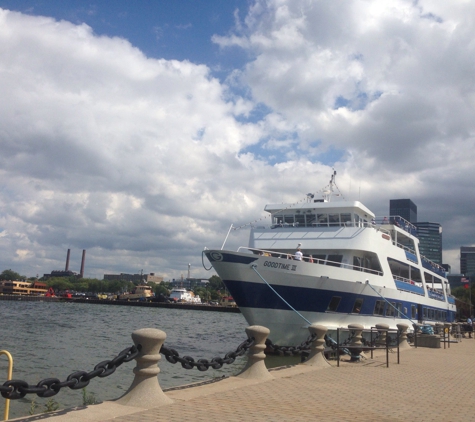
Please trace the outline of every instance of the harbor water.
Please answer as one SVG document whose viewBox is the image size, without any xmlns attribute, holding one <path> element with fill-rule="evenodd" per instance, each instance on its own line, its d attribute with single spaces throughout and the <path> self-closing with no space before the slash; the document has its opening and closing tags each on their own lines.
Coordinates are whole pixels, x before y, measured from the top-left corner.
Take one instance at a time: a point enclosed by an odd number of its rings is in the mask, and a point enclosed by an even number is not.
<svg viewBox="0 0 475 422">
<path fill-rule="evenodd" d="M 247 338 L 245 331 L 247 324 L 242 314 L 173 309 L 112 306 L 57 302 L 0 301 L 0 350 L 6 350 L 12 354 L 14 360 L 13 379 L 26 381 L 31 387 L 46 378 L 59 378 L 62 382 L 73 372 L 78 370 L 89 372 L 100 362 L 113 359 L 123 350 L 133 345 L 130 333 L 141 328 L 157 328 L 167 333 L 166 346 L 177 350 L 180 356 L 192 356 L 195 360 L 222 357 L 228 352 L 235 351 L 237 346 Z M 179 364 L 170 364 L 162 355 L 159 378 L 160 386 L 164 389 L 236 374 L 241 370 L 245 363 L 245 358 L 239 358 L 232 365 L 225 365 L 220 369 L 201 372 L 196 369 L 186 370 Z M 134 360 L 120 366 L 113 375 L 103 378 L 95 377 L 86 388 L 87 394 L 93 394 L 97 402 L 119 398 L 128 389 L 133 379 Z M 28 415 L 34 406 L 34 414 L 41 413 L 49 399 L 38 397 L 34 394 L 29 394 L 23 399 L 10 401 L 10 419 Z M 83 391 L 64 388 L 53 399 L 63 408 L 83 405 Z M 0 383 L 6 382 L 8 362 L 5 356 L 0 356 Z M 0 396 L 0 417 L 3 417 L 5 400 Z"/>
</svg>

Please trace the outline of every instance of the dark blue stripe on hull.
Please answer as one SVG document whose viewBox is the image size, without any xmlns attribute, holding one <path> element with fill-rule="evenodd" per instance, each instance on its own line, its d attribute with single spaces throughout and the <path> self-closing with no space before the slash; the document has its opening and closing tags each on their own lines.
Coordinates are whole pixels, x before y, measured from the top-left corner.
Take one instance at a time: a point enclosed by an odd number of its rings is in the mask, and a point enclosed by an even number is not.
<svg viewBox="0 0 475 422">
<path fill-rule="evenodd" d="M 213 251 L 205 252 L 208 259 L 211 263 L 216 262 L 225 262 L 234 263 L 249 264 L 257 260 L 259 258 L 252 255 L 238 255 L 234 253 L 229 253 Z"/>
<path fill-rule="evenodd" d="M 300 312 L 326 312 L 331 299 L 335 296 L 342 297 L 336 312 L 341 313 L 352 313 L 354 304 L 356 298 L 360 298 L 364 300 L 361 309 L 360 315 L 373 315 L 375 305 L 377 300 L 382 300 L 381 297 L 362 295 L 358 295 L 350 293 L 289 286 L 271 285 L 293 308 Z M 223 280 L 227 288 L 239 307 L 271 309 L 289 310 L 292 309 L 264 283 L 259 283 L 243 282 L 235 280 Z M 395 299 L 387 298 L 388 301 L 401 303 L 407 310 L 407 314 L 410 318 L 411 304 L 416 304 L 416 302 L 407 302 Z M 455 315 L 448 311 L 448 317 L 449 321 L 453 321 Z M 435 309 L 446 310 L 446 309 L 432 307 Z"/>
</svg>

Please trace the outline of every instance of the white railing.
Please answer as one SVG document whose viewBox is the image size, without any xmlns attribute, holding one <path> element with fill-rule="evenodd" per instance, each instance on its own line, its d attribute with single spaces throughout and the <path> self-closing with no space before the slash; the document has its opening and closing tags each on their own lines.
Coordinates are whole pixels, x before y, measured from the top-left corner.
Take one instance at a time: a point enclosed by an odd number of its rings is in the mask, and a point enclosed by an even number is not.
<svg viewBox="0 0 475 422">
<path fill-rule="evenodd" d="M 303 255 L 302 260 L 300 260 L 304 262 L 324 265 L 337 267 L 347 269 L 369 273 L 382 276 L 384 274 L 380 271 L 371 269 L 359 266 L 328 260 L 324 260 L 312 257 L 308 255 Z M 240 246 L 236 252 L 241 252 L 241 250 L 247 250 L 252 252 L 257 255 L 266 256 L 288 260 L 294 260 L 295 254 L 274 251 Z"/>
</svg>

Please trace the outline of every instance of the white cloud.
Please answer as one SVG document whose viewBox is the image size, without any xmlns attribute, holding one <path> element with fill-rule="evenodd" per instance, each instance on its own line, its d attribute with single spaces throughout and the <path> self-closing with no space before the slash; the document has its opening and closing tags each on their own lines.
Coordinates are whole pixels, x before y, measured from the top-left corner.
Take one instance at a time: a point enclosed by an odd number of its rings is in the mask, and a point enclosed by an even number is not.
<svg viewBox="0 0 475 422">
<path fill-rule="evenodd" d="M 474 29 L 475 3 L 459 0 L 446 5 L 440 2 L 422 0 L 417 2 L 403 0 L 379 1 L 330 2 L 316 1 L 258 0 L 251 8 L 240 29 L 228 37 L 217 37 L 213 40 L 224 48 L 233 45 L 245 48 L 252 58 L 241 73 L 239 80 L 250 87 L 254 101 L 265 103 L 275 115 L 297 134 L 291 146 L 302 153 L 315 154 L 315 144 L 320 151 L 330 147 L 346 152 L 340 165 L 349 176 L 360 178 L 366 186 L 365 194 L 369 204 L 387 214 L 389 198 L 409 197 L 419 204 L 419 215 L 445 225 L 444 244 L 452 260 L 459 245 L 475 243 L 472 214 L 473 164 L 475 141 L 475 93 L 474 74 L 475 56 Z M 451 222 L 467 216 L 472 222 L 463 230 Z M 458 268 L 458 262 L 451 261 L 452 266 Z"/>
<path fill-rule="evenodd" d="M 186 270 L 189 261 L 196 276 L 208 275 L 200 268 L 202 248 L 220 246 L 232 221 L 237 225 L 262 218 L 265 202 L 294 201 L 326 184 L 330 166 L 336 164 L 339 185 L 346 197 L 359 197 L 379 214 L 387 214 L 390 198 L 410 197 L 418 206 L 421 219 L 443 223 L 447 255 L 454 261 L 458 246 L 473 244 L 475 236 L 472 212 L 474 125 L 474 4 L 459 0 L 447 6 L 435 1 L 345 1 L 259 0 L 252 4 L 244 20 L 237 20 L 236 32 L 212 38 L 224 49 L 235 45 L 251 57 L 243 69 L 234 69 L 225 84 L 214 78 L 209 67 L 188 62 L 148 58 L 125 39 L 94 35 L 91 27 L 0 10 L 0 94 L 5 101 L 0 102 L 0 265 L 30 275 L 62 268 L 67 248 L 77 249 L 76 266 L 79 271 L 80 249 L 87 249 L 86 274 L 99 277 L 105 272 L 151 271 L 173 279 Z M 231 235 L 229 246 L 247 244 L 245 231 Z"/>
</svg>

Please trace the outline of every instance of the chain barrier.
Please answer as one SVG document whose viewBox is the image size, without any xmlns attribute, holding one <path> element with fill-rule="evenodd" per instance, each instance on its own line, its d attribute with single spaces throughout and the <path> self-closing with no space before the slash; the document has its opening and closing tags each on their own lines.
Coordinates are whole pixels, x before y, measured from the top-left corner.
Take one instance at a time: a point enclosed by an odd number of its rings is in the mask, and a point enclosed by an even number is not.
<svg viewBox="0 0 475 422">
<path fill-rule="evenodd" d="M 214 369 L 220 369 L 225 364 L 230 364 L 234 362 L 237 357 L 244 355 L 249 348 L 253 346 L 255 342 L 255 338 L 248 338 L 237 347 L 236 351 L 227 353 L 224 358 L 216 357 L 210 360 L 204 359 L 196 360 L 189 356 L 180 357 L 176 350 L 162 345 L 160 352 L 164 355 L 167 361 L 173 364 L 180 363 L 184 369 L 192 369 L 196 367 L 199 371 L 207 371 L 210 367 Z"/>
<path fill-rule="evenodd" d="M 66 381 L 61 382 L 58 378 L 47 378 L 42 380 L 35 386 L 30 386 L 26 381 L 16 380 L 6 381 L 0 388 L 1 396 L 7 399 L 14 400 L 23 398 L 27 394 L 36 394 L 40 397 L 45 398 L 51 397 L 58 394 L 62 387 L 68 387 L 74 390 L 84 388 L 89 384 L 90 380 L 96 377 L 104 378 L 114 373 L 117 368 L 125 362 L 133 360 L 139 353 L 141 349 L 141 345 L 135 346 L 136 345 L 125 349 L 117 355 L 114 359 L 103 361 L 97 364 L 91 372 L 81 371 L 74 372 L 67 377 Z"/>
<path fill-rule="evenodd" d="M 265 343 L 266 345 L 266 353 L 275 355 L 284 356 L 293 356 L 305 354 L 309 354 L 311 344 L 315 341 L 317 337 L 316 334 L 311 334 L 307 339 L 297 346 L 281 346 L 273 344 L 271 340 L 267 339 Z"/>
</svg>

